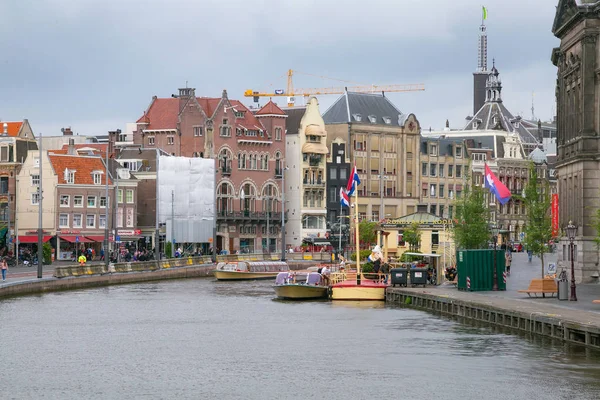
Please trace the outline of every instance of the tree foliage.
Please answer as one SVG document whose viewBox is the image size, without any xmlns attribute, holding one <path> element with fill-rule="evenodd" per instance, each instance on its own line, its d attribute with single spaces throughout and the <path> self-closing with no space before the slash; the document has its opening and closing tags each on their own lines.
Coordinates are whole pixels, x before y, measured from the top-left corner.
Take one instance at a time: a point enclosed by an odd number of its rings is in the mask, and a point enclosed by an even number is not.
<svg viewBox="0 0 600 400">
<path fill-rule="evenodd" d="M 467 175 L 467 181 L 461 197 L 455 199 L 454 203 L 455 209 L 455 220 L 452 231 L 455 243 L 457 249 L 478 249 L 487 247 L 488 240 L 490 239 L 490 235 L 488 223 L 489 219 L 489 211 L 485 203 L 485 198 L 483 189 L 479 186 L 475 185 L 471 185 L 470 177 Z"/>
<path fill-rule="evenodd" d="M 404 230 L 403 235 L 403 240 L 409 244 L 409 250 L 412 252 L 418 251 L 421 237 L 421 233 L 419 231 L 419 224 L 415 222 L 411 224 L 408 228 Z"/>
<path fill-rule="evenodd" d="M 534 254 L 540 257 L 542 269 L 542 279 L 545 273 L 544 258 L 544 254 L 547 249 L 546 246 L 552 238 L 551 201 L 550 187 L 548 181 L 539 178 L 535 165 L 532 161 L 529 166 L 529 178 L 524 188 L 524 196 L 514 196 L 523 201 L 527 212 L 525 230 L 525 247 Z"/>
<path fill-rule="evenodd" d="M 369 248 L 376 242 L 377 236 L 377 231 L 378 223 L 364 220 L 359 223 L 359 235 L 361 244 L 368 246 Z"/>
</svg>

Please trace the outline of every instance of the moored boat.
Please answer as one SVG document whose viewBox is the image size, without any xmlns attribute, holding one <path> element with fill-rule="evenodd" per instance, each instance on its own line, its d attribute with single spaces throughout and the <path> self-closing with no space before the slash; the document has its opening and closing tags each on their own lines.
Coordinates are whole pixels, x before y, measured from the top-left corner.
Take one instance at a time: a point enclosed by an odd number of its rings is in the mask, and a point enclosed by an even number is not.
<svg viewBox="0 0 600 400">
<path fill-rule="evenodd" d="M 383 282 L 383 276 L 376 274 L 360 274 L 360 279 L 357 280 L 357 272 L 352 273 L 336 273 L 331 275 L 332 282 L 330 296 L 332 300 L 377 300 L 381 301 L 385 300 L 386 289 L 389 285 Z"/>
<path fill-rule="evenodd" d="M 306 275 L 306 279 L 301 279 L 301 276 L 296 274 L 286 272 L 282 272 L 277 275 L 276 282 L 274 289 L 277 296 L 282 299 L 304 300 L 313 299 L 326 298 L 328 293 L 328 286 L 324 283 L 323 278 L 319 272 L 310 272 Z"/>
<path fill-rule="evenodd" d="M 283 261 L 237 261 L 233 262 L 223 262 L 219 263 L 213 273 L 217 280 L 247 280 L 268 279 L 272 279 L 276 278 L 277 274 L 281 272 L 285 272 L 289 271 L 289 267 L 287 263 Z"/>
</svg>

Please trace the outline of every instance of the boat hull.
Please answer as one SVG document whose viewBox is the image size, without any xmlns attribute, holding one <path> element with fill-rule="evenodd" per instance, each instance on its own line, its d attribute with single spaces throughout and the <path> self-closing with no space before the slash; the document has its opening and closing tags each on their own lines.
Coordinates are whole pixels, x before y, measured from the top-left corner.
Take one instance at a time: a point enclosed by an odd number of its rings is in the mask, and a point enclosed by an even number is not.
<svg viewBox="0 0 600 400">
<path fill-rule="evenodd" d="M 326 298 L 328 293 L 328 287 L 324 286 L 317 286 L 297 284 L 286 284 L 284 285 L 278 285 L 274 286 L 275 294 L 276 292 L 277 297 L 284 299 L 291 299 L 298 300 Z"/>
<path fill-rule="evenodd" d="M 245 280 L 250 280 L 275 279 L 279 271 L 275 272 L 254 272 L 236 271 L 232 271 L 214 270 L 213 273 L 216 279 L 224 281 Z"/>
<path fill-rule="evenodd" d="M 385 297 L 387 284 L 365 283 L 361 285 L 357 285 L 355 281 L 351 282 L 346 281 L 333 285 L 331 289 L 331 299 L 334 300 L 355 300 L 353 301 L 370 300 L 385 301 Z"/>
</svg>

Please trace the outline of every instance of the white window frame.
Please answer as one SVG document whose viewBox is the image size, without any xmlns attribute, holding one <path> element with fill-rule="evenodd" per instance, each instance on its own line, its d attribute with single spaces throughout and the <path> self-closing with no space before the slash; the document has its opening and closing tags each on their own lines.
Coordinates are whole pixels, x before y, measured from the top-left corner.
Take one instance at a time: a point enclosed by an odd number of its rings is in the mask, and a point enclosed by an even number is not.
<svg viewBox="0 0 600 400">
<path fill-rule="evenodd" d="M 73 214 L 73 228 L 82 228 L 83 218 L 83 214 Z M 76 219 L 77 215 L 79 218 L 79 223 L 80 224 L 76 225 Z"/>
<path fill-rule="evenodd" d="M 39 174 L 31 174 L 31 185 L 34 186 L 39 186 L 40 184 L 40 178 Z M 36 177 L 38 178 L 33 178 Z"/>
<path fill-rule="evenodd" d="M 59 199 L 60 207 L 69 207 L 70 205 L 70 195 L 60 195 L 60 201 Z M 66 203 L 63 203 L 63 200 L 66 199 Z"/>
<path fill-rule="evenodd" d="M 81 195 L 75 195 L 74 198 L 73 207 L 83 208 L 81 207 L 85 206 L 83 204 L 83 196 Z M 77 200 L 80 200 L 80 204 L 77 204 Z"/>
<path fill-rule="evenodd" d="M 107 200 L 106 202 L 107 198 L 105 196 L 101 196 L 100 199 L 100 204 L 99 202 L 100 206 L 98 207 L 102 208 L 105 208 L 107 205 Z M 109 203 L 108 201 L 108 206 L 110 206 Z M 104 200 L 104 205 L 103 203 Z"/>
<path fill-rule="evenodd" d="M 117 196 L 117 202 L 118 204 L 122 204 L 123 202 L 123 189 L 118 189 Z"/>
<path fill-rule="evenodd" d="M 31 205 L 39 205 L 39 200 L 40 200 L 39 196 L 39 192 L 35 192 L 31 194 Z"/>
<path fill-rule="evenodd" d="M 194 137 L 202 137 L 203 135 L 203 126 L 195 125 L 197 126 L 193 126 L 193 133 Z"/>
<path fill-rule="evenodd" d="M 437 146 L 436 144 L 430 144 L 429 153 L 430 156 L 436 156 L 438 155 L 438 151 Z"/>
<path fill-rule="evenodd" d="M 167 145 L 174 145 L 174 136 L 167 136 Z"/>
<path fill-rule="evenodd" d="M 69 228 L 69 214 L 65 213 L 61 213 L 60 215 L 59 213 L 59 227 L 62 228 Z M 66 218 L 66 223 L 63 223 L 63 218 Z"/>
<path fill-rule="evenodd" d="M 130 207 L 126 209 L 126 210 L 124 218 L 125 218 L 126 227 L 134 227 L 134 217 L 135 217 L 133 208 Z M 131 219 L 129 219 L 129 216 L 131 216 Z"/>
<path fill-rule="evenodd" d="M 96 215 L 94 214 L 87 214 L 86 217 L 86 228 L 96 228 L 96 223 L 95 225 L 96 219 Z M 91 216 L 92 224 L 89 224 L 90 218 Z"/>
<path fill-rule="evenodd" d="M 102 183 L 102 174 L 98 172 L 94 172 L 92 175 L 93 177 L 93 181 L 95 185 L 101 185 Z"/>
<path fill-rule="evenodd" d="M 125 195 L 126 195 L 126 199 L 125 199 L 127 204 L 133 204 L 134 202 L 134 195 L 133 190 L 131 190 L 127 189 Z M 131 202 L 129 196 L 131 193 Z"/>
<path fill-rule="evenodd" d="M 86 202 L 87 208 L 96 208 L 97 202 L 97 197 L 95 196 L 87 196 Z M 90 204 L 90 200 L 92 200 L 93 198 L 92 204 Z"/>
<path fill-rule="evenodd" d="M 148 145 L 155 145 L 155 137 L 153 136 L 149 136 L 148 139 Z"/>
<path fill-rule="evenodd" d="M 98 220 L 98 228 L 106 228 L 107 219 L 106 218 L 106 214 L 100 214 Z"/>
<path fill-rule="evenodd" d="M 67 176 L 66 183 L 69 184 L 74 184 L 75 182 L 75 171 L 67 170 Z"/>
</svg>

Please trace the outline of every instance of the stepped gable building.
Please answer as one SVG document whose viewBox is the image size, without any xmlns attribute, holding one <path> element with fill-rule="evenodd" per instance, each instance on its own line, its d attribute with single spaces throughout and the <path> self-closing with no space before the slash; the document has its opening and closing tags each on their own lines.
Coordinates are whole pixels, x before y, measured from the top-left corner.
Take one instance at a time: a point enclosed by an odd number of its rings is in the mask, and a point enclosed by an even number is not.
<svg viewBox="0 0 600 400">
<path fill-rule="evenodd" d="M 598 249 L 594 240 L 599 234 L 590 223 L 600 206 L 600 135 L 600 91 L 598 85 L 598 72 L 600 68 L 600 50 L 598 40 L 600 29 L 600 0 L 559 0 L 552 29 L 555 36 L 560 39 L 560 47 L 553 49 L 552 62 L 557 68 L 557 144 L 558 150 L 556 162 L 559 190 L 559 222 L 562 234 L 566 235 L 565 228 L 571 220 L 577 227 L 574 255 L 575 273 L 577 282 L 597 282 L 600 273 Z M 559 243 L 559 264 L 569 268 L 571 261 L 568 239 L 564 236 Z"/>
<path fill-rule="evenodd" d="M 358 187 L 359 205 L 359 218 L 377 222 L 385 218 L 393 218 L 414 213 L 419 200 L 419 174 L 420 124 L 414 114 L 404 114 L 383 94 L 345 93 L 323 115 L 327 131 L 327 146 L 332 153 L 334 147 L 338 153 L 342 150 L 346 160 L 340 160 L 341 169 L 345 168 L 344 163 L 356 164 L 361 183 Z M 337 189 L 336 201 L 339 201 L 339 189 Z"/>
<path fill-rule="evenodd" d="M 196 97 L 194 88 L 183 88 L 170 98 L 153 98 L 147 110 L 137 121 L 137 128 L 133 133 L 133 144 L 147 149 L 156 148 L 175 156 L 215 158 L 218 163 L 217 181 L 217 248 L 221 250 L 248 252 L 261 251 L 269 243 L 271 250 L 275 248 L 281 237 L 282 190 L 281 185 L 282 163 L 285 156 L 285 145 L 284 136 L 287 116 L 272 100 L 254 113 L 237 100 L 229 99 L 225 89 L 220 98 Z M 266 231 L 268 224 L 270 233 Z"/>
</svg>

